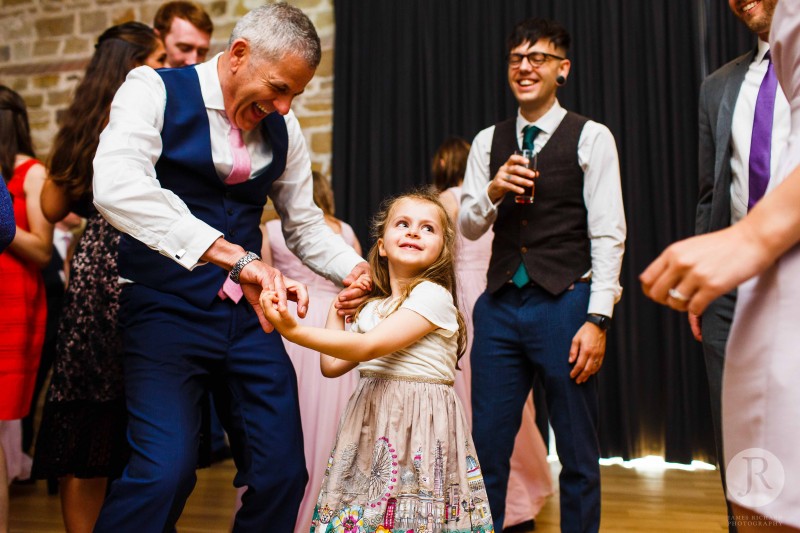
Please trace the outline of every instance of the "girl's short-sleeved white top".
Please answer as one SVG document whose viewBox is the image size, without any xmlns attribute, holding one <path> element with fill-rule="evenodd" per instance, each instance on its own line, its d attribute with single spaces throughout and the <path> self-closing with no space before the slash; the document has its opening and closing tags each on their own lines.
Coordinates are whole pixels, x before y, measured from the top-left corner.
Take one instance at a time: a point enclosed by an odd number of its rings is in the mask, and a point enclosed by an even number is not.
<svg viewBox="0 0 800 533">
<path fill-rule="evenodd" d="M 423 281 L 413 288 L 406 300 L 398 308 L 407 309 L 419 314 L 438 328 L 416 342 L 403 349 L 358 365 L 359 371 L 367 371 L 411 377 L 419 377 L 452 381 L 455 377 L 457 354 L 457 311 L 450 292 L 438 284 L 428 281 Z M 361 311 L 357 319 L 351 326 L 352 331 L 364 333 L 375 327 L 383 320 L 393 307 L 391 299 L 370 301 Z"/>
</svg>

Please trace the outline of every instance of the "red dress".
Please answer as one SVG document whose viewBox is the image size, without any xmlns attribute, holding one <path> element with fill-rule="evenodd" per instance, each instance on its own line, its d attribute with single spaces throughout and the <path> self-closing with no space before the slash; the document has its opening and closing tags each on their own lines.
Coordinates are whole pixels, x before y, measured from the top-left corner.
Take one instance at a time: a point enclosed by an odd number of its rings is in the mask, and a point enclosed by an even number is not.
<svg viewBox="0 0 800 533">
<path fill-rule="evenodd" d="M 0 420 L 13 420 L 22 418 L 28 414 L 43 343 L 46 318 L 46 303 L 44 286 L 40 268 L 18 257 L 8 249 L 0 254 L 0 332 Z M 13 204 L 16 223 L 19 228 L 29 231 L 24 184 L 25 178 L 30 168 L 39 161 L 30 158 L 15 169 L 13 177 L 7 184 L 9 191 L 14 197 Z"/>
</svg>

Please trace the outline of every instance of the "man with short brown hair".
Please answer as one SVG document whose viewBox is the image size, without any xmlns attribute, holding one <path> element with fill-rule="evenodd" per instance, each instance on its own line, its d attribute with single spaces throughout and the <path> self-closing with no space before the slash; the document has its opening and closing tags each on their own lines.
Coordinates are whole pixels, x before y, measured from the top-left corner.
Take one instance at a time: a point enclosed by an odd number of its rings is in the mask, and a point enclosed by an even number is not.
<svg viewBox="0 0 800 533">
<path fill-rule="evenodd" d="M 159 8 L 155 16 L 153 25 L 156 32 L 163 40 L 167 53 L 167 66 L 173 68 L 204 62 L 209 50 L 211 36 L 214 28 L 211 19 L 201 6 L 193 2 L 185 1 L 172 1 L 164 4 Z"/>
<path fill-rule="evenodd" d="M 542 384 L 562 467 L 559 482 L 562 533 L 596 533 L 599 529 L 601 504 L 598 429 L 599 405 L 597 377 L 605 356 L 606 337 L 615 305 L 623 292 L 619 282 L 626 231 L 616 142 L 608 127 L 562 108 L 556 90 L 568 81 L 571 64 L 568 54 L 571 39 L 565 27 L 553 21 L 533 17 L 517 24 L 506 42 L 507 80 L 519 107 L 516 115 L 479 132 L 472 143 L 462 190 L 459 226 L 465 238 L 476 240 L 491 227 L 494 232 L 486 289 L 473 308 L 474 338 L 471 352 L 472 380 L 473 436 L 497 533 L 502 532 L 509 473 L 509 462 L 521 421 L 523 406 L 537 376 Z M 536 171 L 528 167 L 529 159 L 515 153 L 519 148 L 532 150 L 537 162 Z"/>
</svg>

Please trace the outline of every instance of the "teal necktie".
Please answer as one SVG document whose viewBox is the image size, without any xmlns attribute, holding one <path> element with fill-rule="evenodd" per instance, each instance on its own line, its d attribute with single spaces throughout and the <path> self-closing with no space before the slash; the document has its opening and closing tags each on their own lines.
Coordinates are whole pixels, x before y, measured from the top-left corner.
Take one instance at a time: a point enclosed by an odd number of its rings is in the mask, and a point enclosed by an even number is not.
<svg viewBox="0 0 800 533">
<path fill-rule="evenodd" d="M 523 136 L 522 149 L 534 150 L 534 140 L 541 130 L 538 127 L 531 124 L 527 126 L 523 129 Z M 519 266 L 512 278 L 512 282 L 519 288 L 522 288 L 531 281 L 523 261 L 521 261 Z"/>
</svg>

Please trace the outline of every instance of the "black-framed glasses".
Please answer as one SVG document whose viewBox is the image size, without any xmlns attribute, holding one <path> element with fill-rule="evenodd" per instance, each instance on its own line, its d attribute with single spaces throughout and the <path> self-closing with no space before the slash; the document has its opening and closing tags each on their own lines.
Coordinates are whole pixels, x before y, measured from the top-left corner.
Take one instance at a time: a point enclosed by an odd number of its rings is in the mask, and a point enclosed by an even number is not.
<svg viewBox="0 0 800 533">
<path fill-rule="evenodd" d="M 535 67 L 539 67 L 550 59 L 563 60 L 566 58 L 548 53 L 535 51 L 527 54 L 521 54 L 513 53 L 508 55 L 507 60 L 509 66 L 516 68 L 520 66 L 524 58 L 527 59 L 530 64 Z"/>
</svg>

